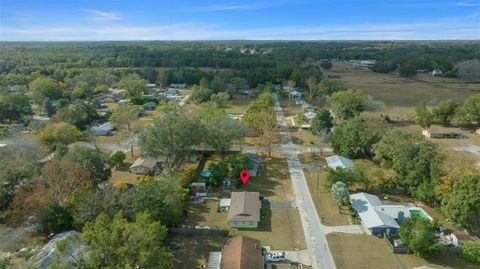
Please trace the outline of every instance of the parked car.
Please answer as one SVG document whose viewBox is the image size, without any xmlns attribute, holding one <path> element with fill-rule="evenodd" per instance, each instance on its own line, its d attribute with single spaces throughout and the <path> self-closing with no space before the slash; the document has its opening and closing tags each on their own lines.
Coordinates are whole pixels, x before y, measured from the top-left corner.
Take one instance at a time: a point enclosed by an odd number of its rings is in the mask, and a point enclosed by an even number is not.
<svg viewBox="0 0 480 269">
<path fill-rule="evenodd" d="M 270 253 L 266 254 L 265 258 L 266 262 L 284 262 L 286 259 L 286 253 L 284 252 L 272 252 L 274 253 Z"/>
</svg>

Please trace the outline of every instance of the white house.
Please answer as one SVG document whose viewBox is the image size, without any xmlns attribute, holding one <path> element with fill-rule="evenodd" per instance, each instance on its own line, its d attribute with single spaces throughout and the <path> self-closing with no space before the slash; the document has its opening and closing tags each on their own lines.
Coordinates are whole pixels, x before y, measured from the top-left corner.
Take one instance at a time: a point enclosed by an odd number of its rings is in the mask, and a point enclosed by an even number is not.
<svg viewBox="0 0 480 269">
<path fill-rule="evenodd" d="M 440 74 L 444 73 L 442 71 L 438 69 L 434 69 L 432 72 L 432 76 L 442 75 Z"/>
<path fill-rule="evenodd" d="M 97 126 L 93 126 L 91 129 L 91 132 L 96 136 L 107 136 L 111 135 L 115 128 L 111 122 L 106 122 L 102 124 Z"/>
<path fill-rule="evenodd" d="M 289 93 L 289 95 L 293 98 L 301 98 L 302 96 L 302 94 L 298 91 L 295 90 Z"/>
<path fill-rule="evenodd" d="M 458 247 L 459 246 L 467 241 L 471 240 L 470 236 L 466 234 L 459 232 L 452 232 L 454 233 L 450 234 L 450 237 L 454 245 Z"/>
<path fill-rule="evenodd" d="M 231 199 L 227 198 L 229 199 L 221 199 L 220 202 L 220 212 L 228 212 L 230 208 L 231 200 Z"/>
<path fill-rule="evenodd" d="M 354 166 L 353 161 L 344 157 L 337 155 L 334 156 L 326 157 L 327 166 L 335 170 L 338 167 L 345 168 L 343 169 L 355 167 Z"/>
</svg>

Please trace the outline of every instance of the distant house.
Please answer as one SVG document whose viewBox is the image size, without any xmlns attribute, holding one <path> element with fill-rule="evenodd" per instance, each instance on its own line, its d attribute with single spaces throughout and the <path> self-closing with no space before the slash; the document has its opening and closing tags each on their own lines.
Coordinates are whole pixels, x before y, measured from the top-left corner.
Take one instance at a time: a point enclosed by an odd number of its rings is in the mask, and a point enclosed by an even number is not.
<svg viewBox="0 0 480 269">
<path fill-rule="evenodd" d="M 295 90 L 289 93 L 290 97 L 295 98 L 300 98 L 302 97 L 302 93 L 301 93 L 298 91 Z"/>
<path fill-rule="evenodd" d="M 254 177 L 259 176 L 262 169 L 262 165 L 260 156 L 256 154 L 250 153 L 249 153 L 246 155 L 249 160 L 249 164 L 250 163 L 248 168 L 250 175 L 250 176 Z"/>
<path fill-rule="evenodd" d="M 399 228 L 404 219 L 408 217 L 415 216 L 425 218 L 431 221 L 432 219 L 424 210 L 419 207 L 415 207 L 393 204 L 383 204 L 377 196 L 362 192 L 350 195 L 350 201 L 355 214 L 360 218 L 362 226 L 369 235 L 396 235 Z"/>
<path fill-rule="evenodd" d="M 459 133 L 453 132 L 447 130 L 441 129 L 426 129 L 422 130 L 422 135 L 428 138 L 447 139 L 458 139 L 463 137 L 463 135 Z"/>
<path fill-rule="evenodd" d="M 122 99 L 118 101 L 118 104 L 121 105 L 128 105 L 128 100 L 124 99 Z"/>
<path fill-rule="evenodd" d="M 432 76 L 437 76 L 442 74 L 443 72 L 442 71 L 438 69 L 434 69 L 432 72 Z"/>
<path fill-rule="evenodd" d="M 171 83 L 170 86 L 171 88 L 180 89 L 185 89 L 187 85 L 185 83 L 181 84 L 179 84 Z"/>
<path fill-rule="evenodd" d="M 343 169 L 351 168 L 354 166 L 353 161 L 344 157 L 337 155 L 334 156 L 326 157 L 327 166 L 335 170 L 338 167 L 345 168 Z"/>
<path fill-rule="evenodd" d="M 312 111 L 316 110 L 316 107 L 307 103 L 303 103 L 301 106 L 303 110 L 307 110 Z"/>
<path fill-rule="evenodd" d="M 220 212 L 228 212 L 230 208 L 231 203 L 231 199 L 221 199 L 220 202 L 219 209 L 220 207 Z"/>
<path fill-rule="evenodd" d="M 114 125 L 110 122 L 106 122 L 100 125 L 91 127 L 91 131 L 93 135 L 98 136 L 108 136 L 112 134 L 115 129 Z"/>
<path fill-rule="evenodd" d="M 146 104 L 142 105 L 143 109 L 148 110 L 155 110 L 157 105 L 156 104 L 155 102 L 147 102 Z"/>
<path fill-rule="evenodd" d="M 156 84 L 152 83 L 148 83 L 145 85 L 149 88 L 152 88 L 156 87 Z"/>
<path fill-rule="evenodd" d="M 262 255 L 262 246 L 260 241 L 246 236 L 238 236 L 227 240 L 227 241 L 222 251 L 221 258 L 220 269 L 264 269 L 264 259 Z"/>
<path fill-rule="evenodd" d="M 450 236 L 451 239 L 454 245 L 458 247 L 459 246 L 467 241 L 471 240 L 470 236 L 464 233 L 460 232 L 453 232 Z"/>
<path fill-rule="evenodd" d="M 228 223 L 230 227 L 237 228 L 257 228 L 260 221 L 260 212 L 261 206 L 260 197 L 258 192 L 231 192 L 231 203 L 228 218 Z"/>
<path fill-rule="evenodd" d="M 129 167 L 129 171 L 132 173 L 137 174 L 143 174 L 143 175 L 152 173 L 157 170 L 161 168 L 161 163 L 159 160 L 151 158 L 137 158 L 135 162 Z"/>
<path fill-rule="evenodd" d="M 304 114 L 305 119 L 309 120 L 313 120 L 313 119 L 316 115 L 316 113 L 312 111 L 309 111 L 305 113 Z"/>
</svg>

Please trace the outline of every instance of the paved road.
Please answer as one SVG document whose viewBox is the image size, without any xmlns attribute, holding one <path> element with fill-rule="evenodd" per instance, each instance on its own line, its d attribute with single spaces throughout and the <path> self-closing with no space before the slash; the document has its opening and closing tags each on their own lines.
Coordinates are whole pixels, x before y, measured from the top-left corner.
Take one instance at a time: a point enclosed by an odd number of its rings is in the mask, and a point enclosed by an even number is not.
<svg viewBox="0 0 480 269">
<path fill-rule="evenodd" d="M 466 146 L 460 147 L 454 147 L 453 149 L 456 151 L 460 151 L 471 152 L 471 153 L 476 155 L 480 157 L 480 147 L 472 144 L 467 144 Z"/>
<path fill-rule="evenodd" d="M 286 158 L 295 195 L 296 202 L 299 209 L 305 237 L 312 264 L 313 269 L 332 269 L 336 268 L 334 261 L 328 246 L 328 243 L 325 236 L 326 233 L 325 228 L 321 223 L 308 188 L 303 171 L 303 167 L 296 152 L 284 152 L 285 158 Z M 274 93 L 275 103 L 275 108 L 277 119 L 279 123 L 281 132 L 287 130 L 287 125 L 285 121 L 278 97 Z M 288 133 L 283 133 L 281 138 L 282 146 L 289 147 L 294 146 Z"/>
</svg>

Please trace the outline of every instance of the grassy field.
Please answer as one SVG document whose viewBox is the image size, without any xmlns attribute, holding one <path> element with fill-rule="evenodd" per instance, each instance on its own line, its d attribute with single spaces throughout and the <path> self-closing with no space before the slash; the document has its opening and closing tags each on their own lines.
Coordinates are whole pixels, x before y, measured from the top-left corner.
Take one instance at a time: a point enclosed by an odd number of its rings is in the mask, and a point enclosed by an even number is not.
<svg viewBox="0 0 480 269">
<path fill-rule="evenodd" d="M 323 220 L 323 224 L 329 226 L 346 225 L 350 224 L 349 218 L 350 214 L 346 209 L 342 209 L 342 213 L 339 213 L 338 206 L 337 202 L 331 198 L 329 190 L 324 186 L 325 182 L 326 174 L 322 169 L 318 177 L 318 183 L 317 180 L 317 173 L 320 169 L 305 169 L 304 172 L 310 192 L 318 214 L 321 219 Z"/>
<path fill-rule="evenodd" d="M 234 229 L 229 227 L 227 221 L 228 213 L 218 213 L 219 200 L 209 200 L 200 204 L 190 204 L 185 224 L 189 225 L 204 226 L 208 226 L 212 228 L 219 229 L 228 230 L 231 236 L 242 235 L 249 236 L 261 240 L 262 245 L 270 246 L 274 249 L 288 250 L 301 249 L 305 248 L 305 244 L 302 227 L 298 211 L 294 209 L 275 208 L 267 211 L 266 219 L 262 220 L 263 225 L 257 229 Z"/>
<path fill-rule="evenodd" d="M 183 269 L 200 268 L 208 263 L 209 253 L 213 251 L 220 251 L 226 239 L 221 236 L 183 236 L 177 235 L 172 238 L 172 240 L 180 245 L 180 249 L 174 252 L 174 268 Z"/>
<path fill-rule="evenodd" d="M 450 99 L 457 101 L 462 101 L 471 95 L 480 92 L 480 88 L 478 84 L 462 82 L 462 80 L 437 77 L 433 77 L 428 73 L 418 75 L 412 78 L 405 78 L 399 77 L 397 73 L 387 74 L 382 74 L 367 70 L 351 70 L 351 63 L 334 63 L 333 68 L 327 74 L 339 75 L 348 87 L 362 90 L 376 99 L 384 101 L 387 106 L 396 107 L 412 107 L 422 101 L 429 103 Z"/>
</svg>

